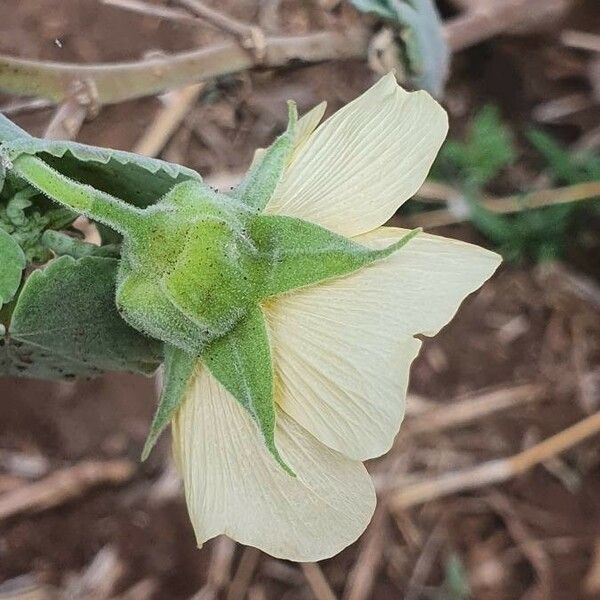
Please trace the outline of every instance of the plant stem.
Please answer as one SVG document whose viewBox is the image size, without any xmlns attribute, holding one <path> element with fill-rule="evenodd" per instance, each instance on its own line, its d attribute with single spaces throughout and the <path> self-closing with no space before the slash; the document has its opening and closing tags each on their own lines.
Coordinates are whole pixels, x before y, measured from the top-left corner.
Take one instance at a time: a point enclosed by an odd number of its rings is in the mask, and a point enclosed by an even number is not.
<svg viewBox="0 0 600 600">
<path fill-rule="evenodd" d="M 0 55 L 0 89 L 7 92 L 46 98 L 59 102 L 69 95 L 71 84 L 74 80 L 93 83 L 98 104 L 109 104 L 155 94 L 188 84 L 257 67 L 280 67 L 290 63 L 315 62 L 336 59 L 360 58 L 366 55 L 369 32 L 363 29 L 352 29 L 343 33 L 327 31 L 297 36 L 270 36 L 265 38 L 265 56 L 262 62 L 235 41 L 227 42 L 187 52 L 139 61 L 82 65 L 71 63 L 29 60 Z"/>
<path fill-rule="evenodd" d="M 97 190 L 91 186 L 74 181 L 63 175 L 35 156 L 23 155 L 13 160 L 12 172 L 53 200 L 73 210 L 108 226 L 123 234 L 132 231 L 139 220 L 141 213 L 140 209 L 129 205 L 122 201 L 104 192 Z"/>
</svg>

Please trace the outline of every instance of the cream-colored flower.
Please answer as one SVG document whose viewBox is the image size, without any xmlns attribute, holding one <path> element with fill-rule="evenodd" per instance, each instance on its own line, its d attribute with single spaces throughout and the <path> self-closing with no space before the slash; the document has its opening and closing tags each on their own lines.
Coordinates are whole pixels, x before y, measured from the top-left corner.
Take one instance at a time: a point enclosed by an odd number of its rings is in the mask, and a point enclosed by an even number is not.
<svg viewBox="0 0 600 600">
<path fill-rule="evenodd" d="M 389 449 L 402 421 L 410 365 L 421 345 L 415 334 L 433 335 L 451 319 L 464 297 L 478 288 L 493 273 L 501 260 L 496 254 L 472 245 L 421 233 L 399 251 L 348 276 L 307 287 L 264 302 L 263 309 L 269 325 L 276 384 L 277 420 L 276 443 L 283 460 L 294 470 L 296 477 L 288 475 L 270 454 L 252 417 L 201 364 L 173 423 L 174 453 L 184 480 L 186 499 L 199 544 L 221 533 L 278 557 L 299 561 L 313 561 L 329 557 L 354 541 L 366 527 L 375 507 L 375 493 L 368 474 L 361 461 L 381 455 Z M 381 226 L 422 184 L 447 133 L 447 118 L 443 109 L 425 92 L 406 93 L 389 74 L 364 94 L 317 127 L 326 107 L 319 105 L 299 121 L 293 156 L 265 211 L 311 221 L 373 248 L 387 247 L 407 231 Z"/>
</svg>

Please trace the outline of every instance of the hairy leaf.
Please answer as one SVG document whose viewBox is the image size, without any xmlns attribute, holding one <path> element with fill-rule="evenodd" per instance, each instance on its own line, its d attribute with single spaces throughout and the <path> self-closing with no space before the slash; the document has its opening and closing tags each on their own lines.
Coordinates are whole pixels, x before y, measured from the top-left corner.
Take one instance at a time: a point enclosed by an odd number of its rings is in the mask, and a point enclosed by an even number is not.
<svg viewBox="0 0 600 600">
<path fill-rule="evenodd" d="M 165 344 L 162 387 L 158 406 L 152 422 L 142 454 L 142 460 L 146 460 L 162 432 L 171 421 L 180 405 L 191 382 L 192 377 L 199 358 L 184 352 L 173 346 Z"/>
<path fill-rule="evenodd" d="M 279 464 L 292 476 L 293 473 L 280 456 L 275 444 L 275 424 L 274 379 L 271 354 L 267 330 L 262 311 L 257 305 L 230 333 L 212 343 L 202 357 L 211 372 L 215 377 L 253 417 L 260 429 L 267 447 Z"/>
<path fill-rule="evenodd" d="M 175 184 L 187 180 L 201 180 L 200 175 L 194 171 L 182 166 L 128 152 L 96 147 L 69 141 L 46 140 L 30 136 L 3 116 L 0 121 L 0 139 L 11 160 L 23 155 L 37 156 L 61 173 L 77 181 L 84 182 L 102 191 L 120 198 L 137 206 L 144 207 L 157 201 Z"/>
<path fill-rule="evenodd" d="M 33 348 L 32 358 L 18 373 L 23 376 L 47 377 L 47 360 L 54 377 L 95 373 L 102 370 L 122 370 L 150 374 L 156 369 L 161 359 L 162 349 L 159 343 L 144 337 L 126 324 L 117 312 L 114 301 L 117 260 L 108 258 L 86 257 L 78 260 L 65 256 L 50 262 L 46 267 L 31 274 L 22 289 L 12 316 L 9 333 L 12 346 L 22 357 Z"/>
<path fill-rule="evenodd" d="M 22 272 L 26 264 L 26 258 L 19 244 L 14 240 L 12 236 L 0 228 L 0 307 L 4 304 L 12 300 L 20 284 Z"/>
<path fill-rule="evenodd" d="M 4 115 L 0 114 L 0 142 L 10 142 L 22 139 L 34 139 L 27 132 L 15 124 Z"/>
<path fill-rule="evenodd" d="M 82 258 L 86 256 L 93 256 L 119 258 L 120 250 L 119 245 L 108 245 L 98 246 L 60 232 L 52 230 L 46 230 L 42 236 L 42 243 L 51 251 L 58 256 L 68 255 L 74 258 Z"/>
</svg>

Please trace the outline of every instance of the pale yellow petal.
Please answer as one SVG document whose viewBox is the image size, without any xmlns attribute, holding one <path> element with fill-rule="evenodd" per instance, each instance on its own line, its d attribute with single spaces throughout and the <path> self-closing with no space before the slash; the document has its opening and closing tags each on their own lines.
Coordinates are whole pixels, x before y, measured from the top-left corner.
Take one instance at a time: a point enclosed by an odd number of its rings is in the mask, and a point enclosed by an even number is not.
<svg viewBox="0 0 600 600">
<path fill-rule="evenodd" d="M 295 155 L 266 209 L 267 212 L 298 217 L 321 225 L 335 232 L 350 236 L 370 231 L 386 222 L 403 202 L 415 194 L 423 182 L 447 133 L 447 117 L 445 111 L 430 95 L 423 91 L 408 93 L 401 88 L 390 73 L 361 96 L 337 112 L 317 128 Z"/>
<path fill-rule="evenodd" d="M 183 477 L 189 513 L 200 545 L 207 540 L 223 533 L 242 543 L 255 546 L 276 557 L 298 561 L 314 561 L 332 556 L 354 541 L 363 531 L 371 518 L 375 503 L 375 496 L 370 477 L 360 462 L 352 461 L 323 445 L 282 411 L 278 411 L 276 442 L 283 459 L 296 471 L 296 479 L 285 473 L 268 452 L 254 422 L 249 415 L 205 369 L 200 369 L 195 383 L 173 423 L 174 451 Z"/>
<path fill-rule="evenodd" d="M 290 159 L 291 164 L 298 156 L 322 119 L 328 104 L 324 101 L 314 107 L 308 112 L 303 115 L 298 121 L 296 128 L 293 149 Z"/>
<path fill-rule="evenodd" d="M 282 409 L 325 444 L 351 458 L 363 460 L 385 453 L 390 447 L 402 421 L 410 364 L 417 354 L 420 344 L 413 334 L 433 335 L 452 318 L 465 296 L 478 288 L 494 272 L 500 261 L 498 255 L 473 245 L 420 233 L 397 253 L 349 276 L 304 289 L 272 300 L 264 304 L 270 328 L 279 389 L 277 399 Z M 386 247 L 407 232 L 394 228 L 381 228 L 354 240 L 373 247 Z"/>
</svg>

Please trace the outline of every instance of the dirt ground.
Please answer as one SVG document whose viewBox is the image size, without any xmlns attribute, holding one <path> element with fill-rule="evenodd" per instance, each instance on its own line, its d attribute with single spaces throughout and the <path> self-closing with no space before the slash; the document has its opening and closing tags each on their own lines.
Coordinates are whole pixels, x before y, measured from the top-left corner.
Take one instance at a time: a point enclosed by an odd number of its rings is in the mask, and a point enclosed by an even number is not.
<svg viewBox="0 0 600 600">
<path fill-rule="evenodd" d="M 153 380 L 113 373 L 95 380 L 58 383 L 18 380 L 0 381 L 0 497 L 56 471 L 89 460 L 127 460 L 136 466 L 132 476 L 115 485 L 102 485 L 47 510 L 0 519 L 0 598 L 261 599 L 332 599 L 318 578 L 323 574 L 336 597 L 348 600 L 471 598 L 484 600 L 600 598 L 600 459 L 597 436 L 505 483 L 466 490 L 403 510 L 393 505 L 394 494 L 415 476 L 430 477 L 516 454 L 597 411 L 600 403 L 600 325 L 598 299 L 598 228 L 585 252 L 577 242 L 564 264 L 505 266 L 484 287 L 465 302 L 454 320 L 436 338 L 427 341 L 413 368 L 406 427 L 389 455 L 369 464 L 380 494 L 380 507 L 369 529 L 356 543 L 336 557 L 320 563 L 321 571 L 275 559 L 219 538 L 198 551 L 170 459 L 168 435 L 145 464 L 137 462 L 156 401 Z M 368 87 L 374 76 L 363 61 L 349 61 L 230 76 L 210 83 L 161 155 L 217 178 L 241 172 L 249 163 L 254 148 L 265 145 L 285 125 L 285 99 L 296 98 L 301 112 L 325 98 L 333 111 Z M 457 54 L 446 98 L 454 135 L 460 135 L 477 108 L 490 101 L 498 105 L 518 135 L 548 101 L 590 92 L 590 55 L 564 48 L 557 37 L 565 27 L 599 31 L 600 14 L 593 0 L 579 3 L 560 23 L 525 35 L 504 35 Z M 133 59 L 150 52 L 173 52 L 210 43 L 220 34 L 196 25 L 137 15 L 93 0 L 5 0 L 0 8 L 0 52 L 24 57 L 87 62 Z M 78 141 L 131 150 L 161 108 L 161 100 L 153 98 L 103 108 L 98 117 L 84 124 Z M 475 398 L 490 403 L 514 395 L 513 406 L 437 428 L 419 427 L 421 411 L 438 410 Z M 600 122 L 598 104 L 545 124 L 566 143 L 574 143 Z M 526 161 L 497 183 L 496 193 L 510 193 L 531 185 L 538 170 Z M 316 28 L 299 1 L 282 3 L 285 28 L 296 33 Z M 53 112 L 49 109 L 21 112 L 14 118 L 31 133 L 41 135 Z M 255 1 L 220 2 L 219 7 L 247 20 L 256 18 Z M 471 226 L 458 225 L 436 230 L 440 234 L 485 244 Z M 582 293 L 577 285 L 584 280 L 594 292 Z M 450 3 L 444 3 L 445 15 L 455 14 Z M 460 591 L 467 581 L 471 594 Z M 4 107 L 14 99 L 2 97 Z"/>
</svg>

